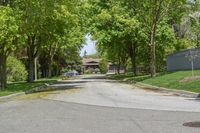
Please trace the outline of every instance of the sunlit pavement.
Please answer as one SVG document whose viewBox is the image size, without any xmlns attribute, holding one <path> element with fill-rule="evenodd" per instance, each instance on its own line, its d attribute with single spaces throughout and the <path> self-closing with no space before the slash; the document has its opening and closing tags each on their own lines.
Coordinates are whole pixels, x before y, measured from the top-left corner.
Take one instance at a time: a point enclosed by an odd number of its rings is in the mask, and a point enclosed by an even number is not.
<svg viewBox="0 0 200 133">
<path fill-rule="evenodd" d="M 0 103 L 0 133 L 200 133 L 200 128 L 185 127 L 182 123 L 193 121 L 200 121 L 200 101 L 196 99 L 190 99 L 182 97 L 178 97 L 167 93 L 160 93 L 139 89 L 130 85 L 118 83 L 115 81 L 104 79 L 104 75 L 89 75 L 85 76 L 81 76 L 73 80 L 59 82 L 59 83 L 52 86 L 58 89 L 56 92 L 47 92 L 23 96 L 4 102 Z"/>
</svg>

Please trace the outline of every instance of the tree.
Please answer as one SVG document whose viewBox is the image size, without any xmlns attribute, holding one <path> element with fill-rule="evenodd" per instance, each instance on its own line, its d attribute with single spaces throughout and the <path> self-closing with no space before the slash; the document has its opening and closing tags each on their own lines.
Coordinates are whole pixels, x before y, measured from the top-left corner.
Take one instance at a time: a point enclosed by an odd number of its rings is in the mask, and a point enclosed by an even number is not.
<svg viewBox="0 0 200 133">
<path fill-rule="evenodd" d="M 170 16 L 170 14 L 174 15 L 175 14 L 181 9 L 182 9 L 183 4 L 187 1 L 183 0 L 178 1 L 174 0 L 148 0 L 146 1 L 141 1 L 140 6 L 138 10 L 140 17 L 140 21 L 142 21 L 143 25 L 148 28 L 147 30 L 147 34 L 149 34 L 149 45 L 148 43 L 150 50 L 150 70 L 152 78 L 156 73 L 156 36 L 159 23 L 166 17 Z"/>
<path fill-rule="evenodd" d="M 77 27 L 77 23 L 79 23 L 79 17 L 76 11 L 77 9 L 77 3 L 81 1 L 78 0 L 74 1 L 66 1 L 62 0 L 56 1 L 48 0 L 44 1 L 38 0 L 16 0 L 16 4 L 21 11 L 22 13 L 23 22 L 24 22 L 22 27 L 21 28 L 23 32 L 24 36 L 26 36 L 27 40 L 27 44 L 26 45 L 27 49 L 28 63 L 28 68 L 29 76 L 28 81 L 33 83 L 34 79 L 34 61 L 36 57 L 38 57 L 43 48 L 44 49 L 49 50 L 47 59 L 49 60 L 49 76 L 51 76 L 51 63 L 54 55 L 58 47 L 61 47 L 65 45 L 70 45 L 68 44 L 70 43 L 66 42 L 66 37 L 69 37 L 69 33 L 74 32 L 74 27 Z"/>
<path fill-rule="evenodd" d="M 107 74 L 108 68 L 108 61 L 107 63 L 106 59 L 101 59 L 100 63 L 99 61 L 99 66 L 101 73 L 105 74 L 106 72 Z"/>
<path fill-rule="evenodd" d="M 29 82 L 33 82 L 34 78 L 34 61 L 36 57 L 37 57 L 42 45 L 41 31 L 45 30 L 44 29 L 43 27 L 45 23 L 45 20 L 46 16 L 50 15 L 50 7 L 52 10 L 52 7 L 49 2 L 50 1 L 31 0 L 25 0 L 27 1 L 21 0 L 16 0 L 15 3 L 16 8 L 20 10 L 20 12 L 22 15 L 22 20 L 23 22 L 21 27 L 20 27 L 22 31 L 22 35 L 25 36 L 26 40 L 26 48 L 28 59 L 28 75 L 29 73 L 28 80 Z M 46 7 L 49 6 L 49 8 Z"/>
<path fill-rule="evenodd" d="M 200 57 L 200 55 L 198 51 L 194 50 L 190 50 L 188 54 L 186 54 L 186 58 L 190 61 L 191 65 L 192 77 L 194 77 L 194 63 L 196 59 Z"/>
<path fill-rule="evenodd" d="M 0 84 L 2 88 L 6 87 L 6 60 L 8 56 L 12 53 L 12 55 L 18 55 L 14 52 L 17 50 L 21 54 L 17 54 L 24 57 L 25 60 L 27 56 L 28 79 L 29 83 L 34 81 L 34 76 L 37 77 L 36 66 L 40 66 L 38 64 L 34 63 L 35 59 L 40 57 L 41 52 L 44 51 L 46 52 L 45 59 L 43 60 L 47 60 L 48 70 L 48 75 L 51 77 L 52 65 L 62 63 L 54 60 L 61 58 L 66 58 L 67 55 L 63 54 L 67 49 L 73 50 L 69 52 L 74 56 L 79 55 L 79 51 L 84 41 L 84 32 L 85 28 L 83 28 L 83 18 L 81 10 L 83 9 L 82 6 L 83 1 L 79 0 L 68 0 L 70 1 L 60 0 L 56 1 L 48 0 L 43 1 L 39 0 L 4 0 L 0 2 Z M 56 56 L 62 56 L 60 57 L 54 57 Z M 61 51 L 62 53 L 58 53 Z M 26 51 L 26 55 L 24 54 Z"/>
<path fill-rule="evenodd" d="M 18 42 L 19 32 L 19 24 L 20 24 L 19 20 L 20 16 L 17 14 L 15 12 L 11 7 L 7 6 L 0 6 L 0 88 L 5 88 L 7 83 L 6 65 L 6 62 L 7 58 L 10 54 L 12 52 L 17 49 L 20 45 L 20 44 L 16 42 Z"/>
<path fill-rule="evenodd" d="M 89 10 L 91 10 L 91 14 L 95 14 L 91 19 L 90 26 L 92 30 L 91 33 L 93 36 L 96 41 L 97 39 L 97 45 L 100 45 L 100 50 L 104 50 L 104 53 L 108 48 L 110 53 L 114 52 L 118 59 L 118 68 L 120 68 L 121 64 L 126 64 L 127 58 L 131 58 L 132 66 L 133 73 L 136 75 L 136 50 L 138 43 L 139 30 L 140 24 L 137 20 L 137 18 L 129 12 L 126 8 L 122 6 L 122 2 L 120 1 L 111 1 L 113 0 L 105 2 L 106 1 L 90 1 L 91 5 Z M 127 52 L 129 56 L 127 57 Z"/>
<path fill-rule="evenodd" d="M 7 67 L 6 71 L 8 79 L 8 81 L 16 82 L 17 81 L 23 81 L 27 80 L 28 73 L 27 72 L 25 66 L 21 61 L 16 58 L 12 56 L 9 56 L 7 60 Z"/>
</svg>

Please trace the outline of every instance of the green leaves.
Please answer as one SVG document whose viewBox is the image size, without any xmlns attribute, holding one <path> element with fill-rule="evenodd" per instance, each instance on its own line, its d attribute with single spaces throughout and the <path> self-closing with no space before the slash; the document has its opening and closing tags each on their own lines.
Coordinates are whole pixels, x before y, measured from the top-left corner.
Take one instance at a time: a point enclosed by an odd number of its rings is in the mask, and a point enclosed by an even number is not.
<svg viewBox="0 0 200 133">
<path fill-rule="evenodd" d="M 24 64 L 19 60 L 14 57 L 10 56 L 9 56 L 7 60 L 7 71 L 8 81 L 16 82 L 17 81 L 23 81 L 27 80 L 28 73 L 27 72 Z"/>
<path fill-rule="evenodd" d="M 98 48 L 102 53 L 106 53 L 110 60 L 112 56 L 114 60 L 122 57 L 127 58 L 132 58 L 137 56 L 137 64 L 149 64 L 149 59 L 155 60 L 151 63 L 152 69 L 156 64 L 155 59 L 157 58 L 153 55 L 158 55 L 158 61 L 161 61 L 157 64 L 164 64 L 162 60 L 165 60 L 166 56 L 170 51 L 174 51 L 178 45 L 174 31 L 172 26 L 172 22 L 178 22 L 184 13 L 185 9 L 186 0 L 148 0 L 144 1 L 136 0 L 132 1 L 128 0 L 111 0 L 107 1 L 101 0 L 92 1 L 88 0 L 89 15 L 88 16 L 90 24 L 91 34 L 97 41 Z M 133 50 L 129 50 L 132 46 Z M 154 51 L 154 53 L 150 53 L 150 51 Z M 130 55 L 127 57 L 127 52 Z M 155 51 L 151 49 L 156 48 Z M 149 58 L 150 54 L 151 55 L 153 56 Z"/>
<path fill-rule="evenodd" d="M 14 50 L 16 47 L 14 43 L 13 44 L 14 38 L 15 40 L 18 36 L 19 28 L 19 20 L 18 20 L 19 18 L 17 14 L 15 14 L 13 9 L 9 7 L 1 6 L 0 7 L 0 21 L 1 19 L 0 24 L 0 48 L 1 46 L 0 52 L 10 52 L 10 50 Z"/>
</svg>

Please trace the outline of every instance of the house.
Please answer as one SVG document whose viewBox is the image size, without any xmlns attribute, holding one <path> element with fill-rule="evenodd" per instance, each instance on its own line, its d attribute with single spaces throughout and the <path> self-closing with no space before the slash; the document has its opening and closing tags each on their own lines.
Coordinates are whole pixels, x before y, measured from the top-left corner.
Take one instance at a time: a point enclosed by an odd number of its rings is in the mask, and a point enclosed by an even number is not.
<svg viewBox="0 0 200 133">
<path fill-rule="evenodd" d="M 200 47 L 192 49 L 189 49 L 182 51 L 171 54 L 167 56 L 167 70 L 170 71 L 187 70 L 191 70 L 193 64 L 193 68 L 196 69 L 200 69 Z"/>
<path fill-rule="evenodd" d="M 99 73 L 100 71 L 100 66 L 99 66 L 101 59 L 99 58 L 91 58 L 83 57 L 82 61 L 83 67 L 83 73 Z M 108 66 L 107 64 L 108 69 L 108 73 L 116 73 L 117 71 L 116 65 L 115 65 L 112 63 L 108 62 Z"/>
<path fill-rule="evenodd" d="M 92 68 L 93 69 L 99 68 L 100 59 L 88 58 L 83 58 L 82 63 L 83 61 L 83 65 L 85 68 L 86 69 Z"/>
</svg>

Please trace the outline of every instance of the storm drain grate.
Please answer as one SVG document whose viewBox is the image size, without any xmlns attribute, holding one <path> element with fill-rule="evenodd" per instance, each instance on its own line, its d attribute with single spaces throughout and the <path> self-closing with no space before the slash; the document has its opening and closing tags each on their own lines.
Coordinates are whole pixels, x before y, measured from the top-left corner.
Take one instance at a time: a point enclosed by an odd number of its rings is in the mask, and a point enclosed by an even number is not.
<svg viewBox="0 0 200 133">
<path fill-rule="evenodd" d="M 193 127 L 200 128 L 200 121 L 198 122 L 188 122 L 183 124 L 183 126 L 189 127 Z"/>
</svg>

